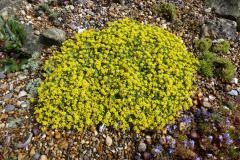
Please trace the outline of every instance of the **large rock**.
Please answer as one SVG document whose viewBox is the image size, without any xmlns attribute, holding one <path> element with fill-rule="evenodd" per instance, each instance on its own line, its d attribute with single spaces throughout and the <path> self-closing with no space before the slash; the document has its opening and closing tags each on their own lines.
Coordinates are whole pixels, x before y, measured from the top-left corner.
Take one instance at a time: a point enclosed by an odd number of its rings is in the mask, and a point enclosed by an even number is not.
<svg viewBox="0 0 240 160">
<path fill-rule="evenodd" d="M 43 46 L 40 42 L 40 40 L 39 36 L 34 35 L 34 32 L 31 26 L 27 25 L 24 26 L 26 33 L 27 31 L 27 38 L 24 43 L 22 47 L 22 51 L 27 54 L 30 55 L 31 55 L 35 52 L 41 52 L 41 50 Z"/>
<path fill-rule="evenodd" d="M 225 39 L 234 40 L 236 38 L 237 34 L 236 35 L 237 29 L 237 23 L 234 21 L 226 19 L 221 18 L 217 18 L 216 20 L 207 21 L 202 27 L 202 37 L 206 37 L 219 38 L 217 39 L 221 38 Z"/>
<path fill-rule="evenodd" d="M 236 19 L 236 18 L 240 17 L 240 0 L 210 0 L 210 6 L 214 8 L 216 13 L 220 15 L 221 16 L 223 16 Z"/>
<path fill-rule="evenodd" d="M 66 40 L 66 35 L 65 31 L 62 30 L 57 28 L 49 28 L 51 29 L 47 29 L 42 32 L 41 40 L 44 44 L 49 45 L 54 45 L 52 44 L 59 45 Z"/>
</svg>

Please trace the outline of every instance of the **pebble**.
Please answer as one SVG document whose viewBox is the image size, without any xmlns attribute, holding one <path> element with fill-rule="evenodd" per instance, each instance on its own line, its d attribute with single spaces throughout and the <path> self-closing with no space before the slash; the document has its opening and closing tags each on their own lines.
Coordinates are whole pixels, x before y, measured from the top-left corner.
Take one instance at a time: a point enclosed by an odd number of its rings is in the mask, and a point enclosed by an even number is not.
<svg viewBox="0 0 240 160">
<path fill-rule="evenodd" d="M 239 94 L 237 90 L 231 90 L 231 91 L 227 93 L 232 96 L 237 96 Z"/>
<path fill-rule="evenodd" d="M 104 124 L 100 125 L 98 129 L 100 131 L 98 132 L 103 132 L 106 128 Z"/>
<path fill-rule="evenodd" d="M 40 31 L 36 30 L 34 32 L 35 35 L 40 35 Z"/>
<path fill-rule="evenodd" d="M 141 142 L 140 142 L 138 147 L 138 151 L 141 152 L 142 152 L 146 151 L 147 147 L 145 143 Z"/>
<path fill-rule="evenodd" d="M 65 140 L 64 140 L 59 143 L 61 144 L 59 144 L 62 149 L 67 149 L 68 147 L 68 142 Z"/>
<path fill-rule="evenodd" d="M 209 102 L 205 101 L 204 100 L 203 105 L 204 107 L 209 108 L 211 107 L 211 104 Z"/>
<path fill-rule="evenodd" d="M 3 72 L 0 72 L 0 79 L 4 79 L 6 76 Z"/>
<path fill-rule="evenodd" d="M 40 152 L 37 152 L 33 155 L 32 160 L 39 160 L 40 156 L 41 156 Z"/>
<path fill-rule="evenodd" d="M 107 146 L 111 147 L 110 146 L 112 145 L 112 141 L 113 142 L 111 137 L 109 136 L 106 137 L 106 142 Z"/>
<path fill-rule="evenodd" d="M 47 156 L 45 155 L 41 155 L 40 159 L 38 160 L 48 160 Z"/>
<path fill-rule="evenodd" d="M 20 106 L 23 108 L 25 108 L 29 107 L 29 103 L 27 102 L 22 102 Z"/>
<path fill-rule="evenodd" d="M 19 92 L 18 97 L 19 98 L 26 96 L 27 96 L 27 92 L 23 90 Z"/>
<path fill-rule="evenodd" d="M 14 110 L 16 108 L 14 107 L 16 106 L 12 105 L 9 104 L 5 106 L 4 111 L 5 112 L 10 112 Z"/>
<path fill-rule="evenodd" d="M 232 84 L 238 84 L 238 79 L 237 78 L 233 78 L 231 81 Z"/>
<path fill-rule="evenodd" d="M 13 119 L 9 121 L 6 125 L 7 128 L 15 128 L 19 125 L 17 124 L 20 124 L 22 123 L 22 119 L 20 118 L 15 118 L 17 119 Z"/>
<path fill-rule="evenodd" d="M 58 132 L 55 133 L 55 138 L 58 139 L 62 138 L 61 137 L 61 134 Z"/>
<path fill-rule="evenodd" d="M 13 93 L 9 93 L 7 94 L 3 97 L 4 101 L 6 101 L 12 98 Z"/>
<path fill-rule="evenodd" d="M 32 149 L 31 147 L 30 154 L 31 157 L 35 155 L 36 152 L 34 146 Z M 38 156 L 38 158 L 39 158 L 39 157 Z"/>
<path fill-rule="evenodd" d="M 147 135 L 146 138 L 147 143 L 150 144 L 151 144 L 151 136 Z"/>
</svg>

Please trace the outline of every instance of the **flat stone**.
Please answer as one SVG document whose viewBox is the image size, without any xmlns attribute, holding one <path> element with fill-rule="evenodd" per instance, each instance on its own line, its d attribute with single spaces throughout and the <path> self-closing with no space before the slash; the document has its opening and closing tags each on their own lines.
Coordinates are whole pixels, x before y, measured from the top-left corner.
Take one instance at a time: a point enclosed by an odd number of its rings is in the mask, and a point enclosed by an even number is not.
<svg viewBox="0 0 240 160">
<path fill-rule="evenodd" d="M 232 40 L 236 39 L 237 33 L 237 23 L 234 21 L 226 19 L 220 18 L 218 18 L 215 20 L 206 21 L 204 25 L 203 23 L 202 30 L 202 37 L 209 37 L 216 38 L 221 39 L 219 38 Z"/>
<path fill-rule="evenodd" d="M 66 40 L 66 35 L 65 31 L 62 30 L 57 28 L 52 28 L 44 30 L 41 34 L 42 36 L 41 35 L 41 40 L 44 44 L 48 45 L 52 45 L 54 44 L 59 45 Z"/>
<path fill-rule="evenodd" d="M 19 92 L 18 97 L 19 98 L 26 96 L 27 96 L 27 92 L 23 90 Z"/>
<path fill-rule="evenodd" d="M 6 101 L 12 98 L 13 93 L 9 93 L 7 94 L 3 97 L 4 101 Z"/>
<path fill-rule="evenodd" d="M 14 128 L 18 127 L 18 124 L 19 126 L 22 122 L 22 119 L 20 118 L 14 118 L 16 119 L 12 118 L 9 118 L 9 119 L 6 125 L 7 128 Z"/>
<path fill-rule="evenodd" d="M 10 112 L 14 110 L 15 108 L 15 106 L 13 105 L 8 104 L 6 107 L 5 105 L 4 112 Z"/>
</svg>

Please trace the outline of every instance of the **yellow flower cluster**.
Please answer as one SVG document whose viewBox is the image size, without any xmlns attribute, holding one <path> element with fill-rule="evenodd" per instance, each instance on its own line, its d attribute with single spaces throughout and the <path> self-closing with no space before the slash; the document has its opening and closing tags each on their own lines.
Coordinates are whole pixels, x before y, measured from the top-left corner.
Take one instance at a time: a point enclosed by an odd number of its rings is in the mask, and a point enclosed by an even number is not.
<svg viewBox="0 0 240 160">
<path fill-rule="evenodd" d="M 124 131 L 132 128 L 136 132 L 147 129 L 163 129 L 164 126 L 173 122 L 179 115 L 181 110 L 187 110 L 191 104 L 191 95 L 192 85 L 198 62 L 191 53 L 187 52 L 187 50 L 181 39 L 170 33 L 156 26 L 144 25 L 132 20 L 126 18 L 124 19 L 109 23 L 107 27 L 99 31 L 89 30 L 76 34 L 74 40 L 67 40 L 61 48 L 61 52 L 57 52 L 45 63 L 46 78 L 38 89 L 39 99 L 39 104 L 35 111 L 37 121 L 42 124 L 43 128 L 49 127 L 54 128 L 75 129 L 80 131 L 91 126 L 97 125 L 101 122 L 107 126 L 112 126 L 116 129 L 120 129 Z"/>
</svg>

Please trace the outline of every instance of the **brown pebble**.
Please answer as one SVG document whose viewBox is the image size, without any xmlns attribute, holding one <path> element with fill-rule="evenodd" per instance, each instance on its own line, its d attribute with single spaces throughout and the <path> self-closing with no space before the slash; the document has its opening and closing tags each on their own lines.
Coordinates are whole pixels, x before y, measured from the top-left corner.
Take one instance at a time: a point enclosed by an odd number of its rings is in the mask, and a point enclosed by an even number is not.
<svg viewBox="0 0 240 160">
<path fill-rule="evenodd" d="M 55 137 L 56 139 L 60 139 L 61 138 L 61 134 L 57 131 L 55 133 Z"/>
</svg>

